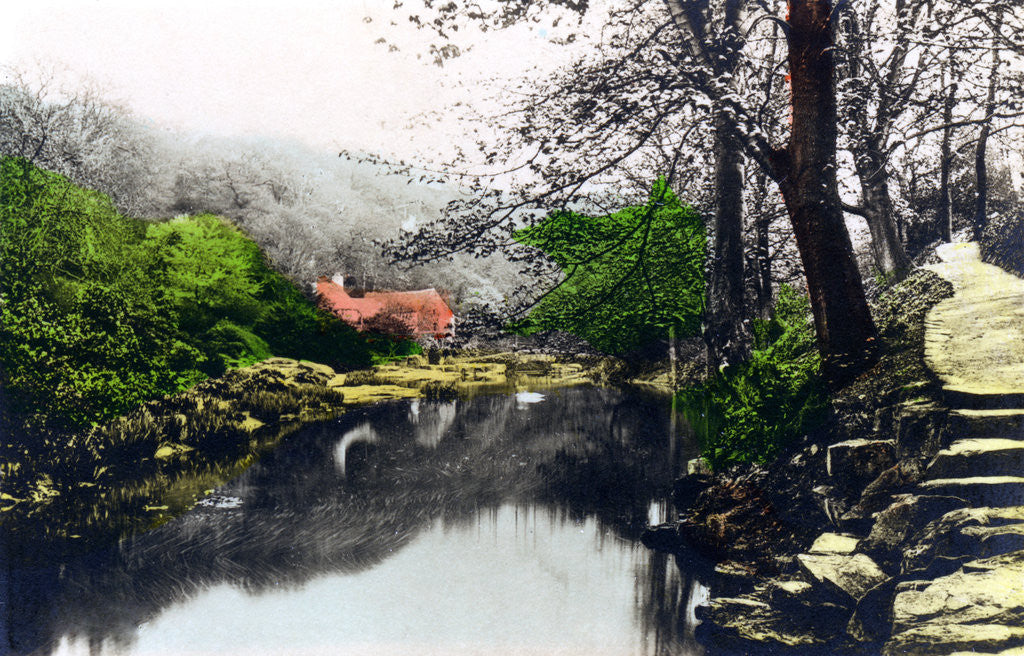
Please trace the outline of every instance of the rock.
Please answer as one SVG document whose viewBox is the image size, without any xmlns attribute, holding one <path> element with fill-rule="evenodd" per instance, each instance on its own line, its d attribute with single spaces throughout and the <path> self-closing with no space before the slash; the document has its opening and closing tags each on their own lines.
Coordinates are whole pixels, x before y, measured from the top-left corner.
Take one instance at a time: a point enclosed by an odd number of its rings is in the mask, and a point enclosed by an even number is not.
<svg viewBox="0 0 1024 656">
<path fill-rule="evenodd" d="M 869 557 L 863 554 L 846 555 L 832 554 L 801 554 L 796 557 L 800 568 L 811 583 L 825 586 L 842 592 L 851 606 L 860 599 L 872 588 L 889 578 Z"/>
<path fill-rule="evenodd" d="M 828 474 L 839 488 L 846 488 L 873 480 L 878 477 L 881 472 L 894 466 L 896 461 L 896 443 L 892 440 L 875 440 L 855 439 L 833 444 L 827 448 L 826 469 Z"/>
<path fill-rule="evenodd" d="M 930 456 L 938 451 L 946 441 L 949 433 L 949 416 L 946 409 L 930 402 L 909 401 L 900 405 L 895 415 L 895 425 L 894 430 L 898 457 L 916 456 L 922 454 Z"/>
<path fill-rule="evenodd" d="M 641 536 L 641 543 L 646 547 L 653 550 L 673 553 L 679 550 L 681 540 L 675 523 L 667 523 L 647 528 Z"/>
<path fill-rule="evenodd" d="M 926 495 L 905 495 L 898 498 L 887 508 L 879 513 L 869 535 L 860 545 L 860 551 L 868 554 L 884 566 L 895 566 L 902 559 L 903 551 L 913 537 L 930 522 L 953 510 L 964 507 L 965 502 L 958 497 Z"/>
<path fill-rule="evenodd" d="M 697 628 L 698 641 L 710 648 L 709 653 L 749 654 L 830 653 L 829 644 L 841 638 L 848 611 L 840 606 L 829 603 L 817 603 L 812 607 L 786 604 L 783 608 L 767 603 L 757 595 L 747 595 L 739 597 L 719 597 L 712 600 L 710 608 L 698 609 L 698 619 L 703 620 Z"/>
<path fill-rule="evenodd" d="M 812 488 L 812 494 L 817 506 L 832 525 L 837 526 L 841 525 L 843 515 L 848 511 L 848 504 L 844 501 L 836 496 L 835 489 L 831 486 L 822 485 Z"/>
<path fill-rule="evenodd" d="M 169 444 L 161 444 L 154 454 L 155 459 L 168 460 L 175 457 L 181 457 L 194 449 L 186 444 L 175 443 Z"/>
<path fill-rule="evenodd" d="M 984 472 L 986 476 L 1014 475 L 1024 470 L 1024 441 L 1001 438 L 984 438 L 982 439 L 965 439 L 954 442 L 950 447 L 939 452 L 928 466 L 926 475 L 930 479 L 938 479 L 968 477 L 979 472 Z"/>
<path fill-rule="evenodd" d="M 970 435 L 976 437 L 1024 437 L 1024 409 L 991 409 L 987 410 L 965 409 L 956 409 L 951 411 L 951 431 L 958 435 Z"/>
<path fill-rule="evenodd" d="M 334 377 L 336 373 L 334 369 L 327 365 L 305 360 L 302 360 L 298 362 L 299 367 L 311 371 L 315 372 L 325 377 L 326 381 Z"/>
<path fill-rule="evenodd" d="M 864 489 L 857 505 L 853 509 L 860 516 L 867 516 L 872 513 L 880 511 L 891 503 L 893 494 L 899 493 L 920 480 L 922 476 L 921 463 L 916 459 L 907 459 L 901 461 L 894 466 L 884 471 Z"/>
<path fill-rule="evenodd" d="M 1003 508 L 963 508 L 946 513 L 941 518 L 930 523 L 914 537 L 915 544 L 906 550 L 902 566 L 903 571 L 923 570 L 939 559 L 962 561 L 994 556 L 1024 548 L 1024 506 Z"/>
<path fill-rule="evenodd" d="M 902 580 L 895 576 L 871 588 L 859 601 L 847 626 L 847 633 L 855 640 L 862 642 L 872 642 L 879 643 L 889 638 L 892 630 L 892 604 L 898 585 Z"/>
<path fill-rule="evenodd" d="M 810 554 L 850 554 L 854 552 L 860 539 L 854 536 L 834 533 L 824 533 L 816 539 L 809 550 Z"/>
<path fill-rule="evenodd" d="M 982 652 L 996 652 L 1024 646 L 1024 561 L 1024 552 L 1019 551 L 988 559 L 970 562 L 960 571 L 934 580 L 905 583 L 898 586 L 893 608 L 893 633 L 882 652 L 888 656 L 911 654 L 946 654 L 957 651 Z"/>
<path fill-rule="evenodd" d="M 687 476 L 710 476 L 712 471 L 706 460 L 702 457 L 698 457 L 687 461 Z"/>
<path fill-rule="evenodd" d="M 976 476 L 968 478 L 956 478 L 928 480 L 920 484 L 921 489 L 929 494 L 961 497 L 970 504 L 976 506 L 999 506 L 1004 507 L 1024 504 L 1024 477 L 1014 476 Z"/>
<path fill-rule="evenodd" d="M 739 594 L 743 590 L 748 590 L 753 587 L 754 573 L 750 568 L 734 561 L 725 561 L 715 565 L 713 587 L 718 595 L 727 596 L 733 596 Z"/>
<path fill-rule="evenodd" d="M 712 484 L 712 480 L 710 477 L 702 476 L 683 476 L 676 480 L 673 486 L 673 503 L 678 512 L 682 512 L 689 508 L 696 500 L 700 492 Z"/>
</svg>

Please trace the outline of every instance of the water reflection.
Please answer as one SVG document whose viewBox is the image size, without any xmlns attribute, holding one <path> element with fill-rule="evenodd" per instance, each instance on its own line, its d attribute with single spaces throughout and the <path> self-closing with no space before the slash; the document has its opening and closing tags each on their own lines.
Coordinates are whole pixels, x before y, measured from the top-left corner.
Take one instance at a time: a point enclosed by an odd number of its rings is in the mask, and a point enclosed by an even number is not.
<svg viewBox="0 0 1024 656">
<path fill-rule="evenodd" d="M 693 566 L 646 550 L 635 542 L 654 508 L 667 513 L 662 502 L 690 447 L 668 436 L 669 415 L 658 401 L 610 390 L 575 389 L 547 394 L 541 402 L 524 404 L 513 396 L 373 408 L 297 435 L 190 513 L 106 552 L 49 567 L 8 570 L 6 626 L 13 653 L 338 653 L 565 653 L 652 654 L 697 653 L 688 616 L 701 586 L 692 579 Z"/>
</svg>

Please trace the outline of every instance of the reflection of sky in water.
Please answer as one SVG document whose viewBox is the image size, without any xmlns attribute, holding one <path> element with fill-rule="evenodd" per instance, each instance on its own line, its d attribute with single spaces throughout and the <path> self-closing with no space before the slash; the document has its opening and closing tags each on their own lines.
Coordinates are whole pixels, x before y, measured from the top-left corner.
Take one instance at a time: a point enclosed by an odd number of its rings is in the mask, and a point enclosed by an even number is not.
<svg viewBox="0 0 1024 656">
<path fill-rule="evenodd" d="M 139 629 L 136 641 L 127 653 L 139 655 L 188 654 L 514 654 L 654 654 L 654 645 L 642 642 L 635 605 L 637 576 L 651 556 L 647 550 L 599 528 L 594 518 L 578 522 L 560 517 L 547 508 L 506 505 L 494 511 L 479 513 L 476 523 L 445 527 L 440 521 L 380 565 L 357 574 L 323 576 L 297 588 L 252 595 L 223 583 L 170 607 Z M 64 653 L 89 654 L 88 644 L 64 642 Z M 125 653 L 110 648 L 93 651 L 92 655 Z"/>
</svg>

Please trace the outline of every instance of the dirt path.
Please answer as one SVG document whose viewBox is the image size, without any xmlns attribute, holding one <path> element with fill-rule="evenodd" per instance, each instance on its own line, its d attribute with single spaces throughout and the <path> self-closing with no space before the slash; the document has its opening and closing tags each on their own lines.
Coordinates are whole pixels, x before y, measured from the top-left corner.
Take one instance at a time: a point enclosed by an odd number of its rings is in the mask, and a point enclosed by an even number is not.
<svg viewBox="0 0 1024 656">
<path fill-rule="evenodd" d="M 1024 407 L 1024 281 L 993 265 L 982 263 L 977 243 L 943 244 L 936 250 L 943 262 L 926 267 L 954 284 L 955 295 L 934 307 L 927 317 L 925 343 L 926 363 L 942 379 L 949 401 L 958 405 L 990 407 L 997 406 Z"/>
</svg>

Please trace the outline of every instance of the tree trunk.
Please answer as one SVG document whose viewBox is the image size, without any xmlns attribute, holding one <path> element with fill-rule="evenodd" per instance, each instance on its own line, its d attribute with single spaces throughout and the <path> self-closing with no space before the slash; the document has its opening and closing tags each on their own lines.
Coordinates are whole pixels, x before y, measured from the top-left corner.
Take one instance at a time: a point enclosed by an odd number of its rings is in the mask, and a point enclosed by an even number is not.
<svg viewBox="0 0 1024 656">
<path fill-rule="evenodd" d="M 792 125 L 790 146 L 781 158 L 778 180 L 794 230 L 808 285 L 819 344 L 824 358 L 824 373 L 832 385 L 839 385 L 857 373 L 874 356 L 876 335 L 841 207 L 836 174 L 837 115 L 833 59 L 832 4 L 829 0 L 793 0 L 790 4 L 790 32 L 789 61 L 792 102 Z"/>
<path fill-rule="evenodd" d="M 735 121 L 727 115 L 724 106 L 717 104 L 714 119 L 714 239 L 710 263 L 707 310 L 704 333 L 710 361 L 716 367 L 738 363 L 747 357 L 749 342 L 745 323 L 743 221 L 743 159 L 742 143 L 736 131 Z M 722 56 L 717 60 L 716 73 L 735 80 L 739 31 L 741 0 L 728 0 L 724 5 L 724 27 L 727 35 L 723 40 Z"/>
<path fill-rule="evenodd" d="M 987 223 L 987 208 L 988 184 L 986 158 L 987 150 L 987 143 L 991 130 L 992 119 L 996 109 L 995 100 L 995 95 L 998 84 L 998 77 L 1001 60 L 999 48 L 994 45 L 985 106 L 985 119 L 982 124 L 977 144 L 975 156 L 976 188 L 976 199 L 974 216 L 972 221 L 974 232 L 974 240 L 980 241 Z M 1002 22 L 1000 15 L 996 23 L 997 31 Z"/>
<path fill-rule="evenodd" d="M 945 93 L 942 118 L 943 124 L 942 138 L 940 150 L 940 166 L 939 205 L 936 218 L 943 242 L 951 243 L 953 238 L 952 217 L 952 200 L 950 184 L 950 173 L 952 158 L 952 151 L 951 144 L 953 131 L 952 122 L 952 115 L 955 104 L 958 85 L 954 81 Z M 946 89 L 947 70 L 948 66 L 944 64 L 942 70 L 942 88 Z"/>
<path fill-rule="evenodd" d="M 758 317 L 765 320 L 769 318 L 773 299 L 772 278 L 772 261 L 770 249 L 770 231 L 772 220 L 772 212 L 767 203 L 767 176 L 762 172 L 758 171 L 755 175 L 755 195 L 758 200 L 758 206 L 754 225 L 755 231 L 755 260 L 756 264 L 755 283 Z"/>
<path fill-rule="evenodd" d="M 743 159 L 734 124 L 720 111 L 715 120 L 714 236 L 708 290 L 708 309 L 704 336 L 709 350 L 709 358 L 715 367 L 738 363 L 748 355 L 748 341 L 745 326 L 746 311 L 744 297 L 743 198 Z"/>
<path fill-rule="evenodd" d="M 863 157 L 856 168 L 862 191 L 862 204 L 871 237 L 871 248 L 876 267 L 884 274 L 895 274 L 898 280 L 904 277 L 912 266 L 898 235 L 895 220 L 895 213 L 888 186 L 888 174 L 883 165 L 877 165 L 873 158 Z"/>
</svg>

